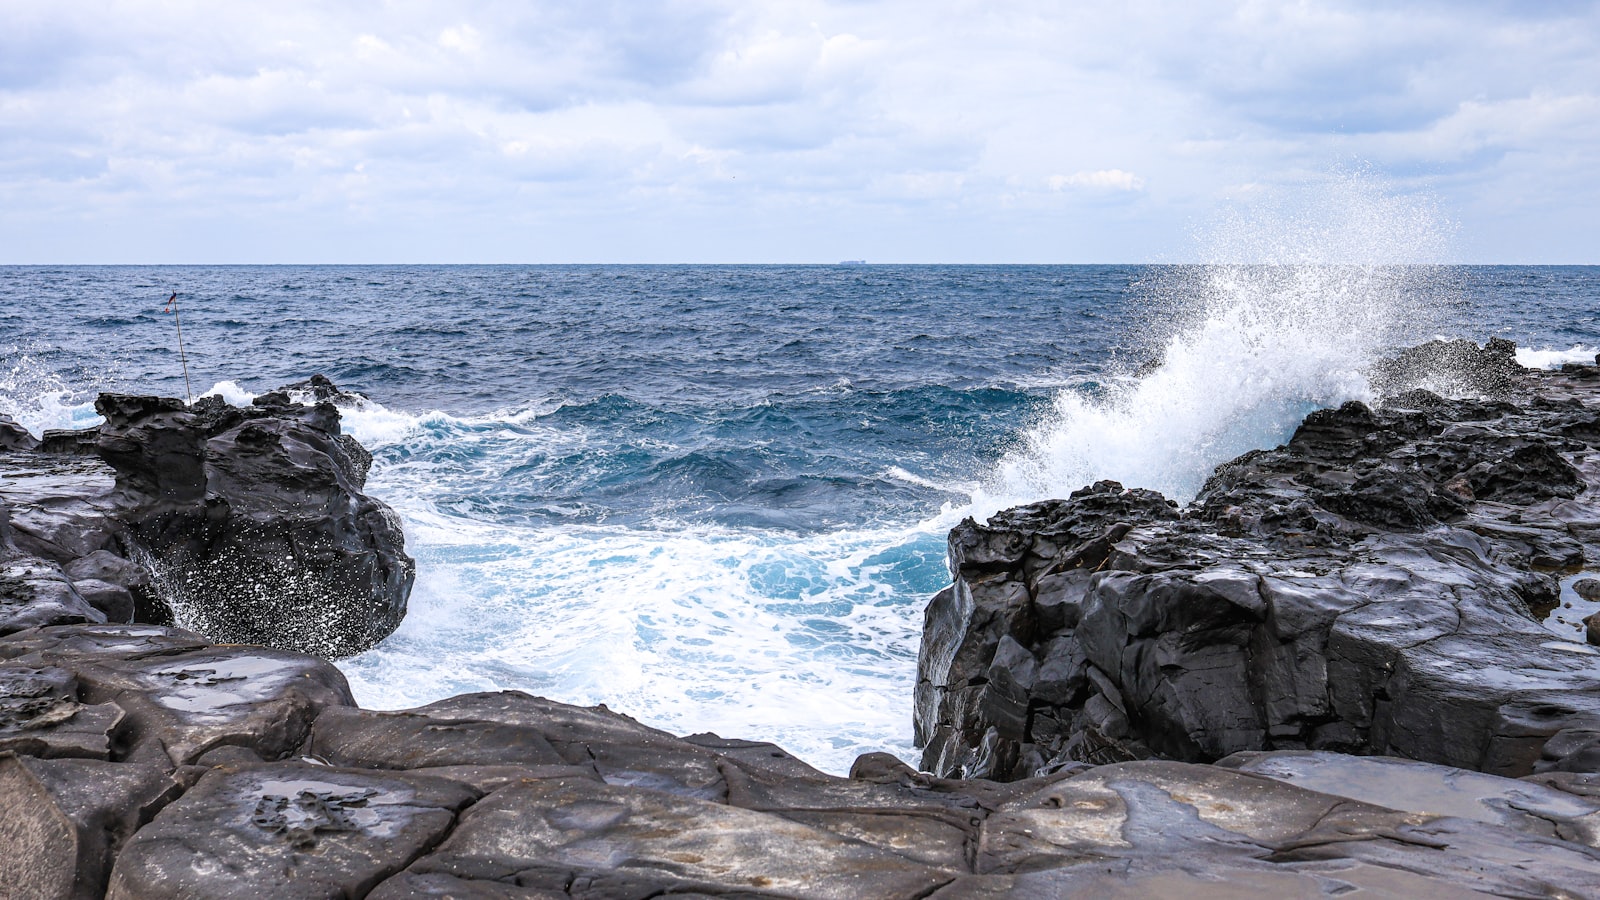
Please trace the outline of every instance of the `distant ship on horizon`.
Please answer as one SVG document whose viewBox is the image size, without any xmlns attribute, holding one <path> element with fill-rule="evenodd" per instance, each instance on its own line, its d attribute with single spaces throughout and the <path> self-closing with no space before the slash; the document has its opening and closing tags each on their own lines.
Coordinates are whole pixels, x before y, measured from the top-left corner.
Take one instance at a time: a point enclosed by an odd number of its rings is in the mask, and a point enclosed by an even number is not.
<svg viewBox="0 0 1600 900">
<path fill-rule="evenodd" d="M 849 260 L 844 260 L 840 261 L 839 265 L 852 266 L 867 265 L 867 261 L 863 259 L 853 259 Z"/>
</svg>

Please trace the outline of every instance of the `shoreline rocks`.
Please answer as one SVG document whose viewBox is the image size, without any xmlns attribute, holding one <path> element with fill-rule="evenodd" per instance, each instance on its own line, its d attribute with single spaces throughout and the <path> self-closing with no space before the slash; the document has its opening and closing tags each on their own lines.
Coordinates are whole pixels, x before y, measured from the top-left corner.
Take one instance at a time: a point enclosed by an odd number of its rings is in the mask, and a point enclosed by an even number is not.
<svg viewBox="0 0 1600 900">
<path fill-rule="evenodd" d="M 883 753 L 860 757 L 847 778 L 823 774 L 772 744 L 707 734 L 673 736 L 608 709 L 570 706 L 515 691 L 461 695 L 409 711 L 360 710 L 333 664 L 305 652 L 218 642 L 172 626 L 104 621 L 163 590 L 162 578 L 120 554 L 132 534 L 183 537 L 207 503 L 194 490 L 201 473 L 227 487 L 223 531 L 262 477 L 265 497 L 314 475 L 320 485 L 359 486 L 360 457 L 311 408 L 242 416 L 113 398 L 107 424 L 120 479 L 95 454 L 36 456 L 32 449 L 0 457 L 0 514 L 6 625 L 0 632 L 0 850 L 0 891 L 19 897 L 550 898 L 1022 898 L 1083 895 L 1128 898 L 1335 896 L 1600 897 L 1600 776 L 1573 767 L 1518 779 L 1414 761 L 1306 750 L 1232 753 L 1211 764 L 1145 758 L 1097 765 L 1065 759 L 1000 780 L 939 778 Z M 1144 713 L 1092 659 L 1122 635 L 1178 634 L 1167 646 L 1187 661 L 1273 603 L 1259 577 L 1252 593 L 1230 576 L 1178 565 L 1132 573 L 1113 595 L 1121 622 L 1151 622 L 1121 631 L 1100 627 L 1086 591 L 1127 559 L 1164 560 L 1162 546 L 1192 552 L 1191 515 L 1153 493 L 1103 485 L 953 532 L 952 557 L 966 587 L 929 606 L 945 671 L 985 671 L 977 692 L 919 690 L 918 730 L 940 735 L 940 705 L 955 697 L 1008 733 L 1034 734 L 1044 696 L 1095 723 L 1122 716 L 1134 736 Z M 1542 603 L 1548 584 L 1514 579 L 1515 561 L 1565 548 L 1534 520 L 1511 523 L 1521 556 L 1472 561 L 1488 538 L 1446 540 L 1444 556 L 1492 577 L 1497 600 Z M 1313 550 L 1334 561 L 1361 543 L 1334 528 L 1338 546 L 1277 530 L 1277 544 L 1237 564 Z M 212 442 L 226 434 L 276 463 L 216 473 Z M 1229 481 L 1242 523 L 1275 518 L 1253 502 L 1248 471 Z M 1437 617 L 1414 603 L 1398 623 L 1368 622 L 1376 634 L 1431 627 Z M 1265 616 L 1286 635 L 1315 633 L 1320 617 Z M 1079 650 L 1038 656 L 1030 641 L 1080 635 Z M 1490 465 L 1487 492 L 1524 484 Z M 44 442 L 68 449 L 100 444 L 70 434 Z M 1508 449 L 1521 473 L 1550 463 Z M 1179 750 L 1213 736 L 1182 733 Z M 1010 751 L 996 740 L 984 752 L 1000 760 Z M 260 442 L 240 429 L 266 422 Z M 1229 692 L 1207 693 L 1226 713 Z"/>
<path fill-rule="evenodd" d="M 354 439 L 341 433 L 334 385 L 320 377 L 260 397 L 249 408 L 235 408 L 212 396 L 188 406 L 177 400 L 104 393 L 95 404 L 105 423 L 79 432 L 49 432 L 34 446 L 13 438 L 2 464 L 7 477 L 0 489 L 0 509 L 11 508 L 6 569 L 0 573 L 0 597 L 33 597 L 0 606 L 0 633 L 30 625 L 81 622 L 184 623 L 218 640 L 268 645 L 340 658 L 367 649 L 396 629 L 403 618 L 414 575 L 398 520 L 385 505 L 361 493 L 371 457 Z M 290 390 L 309 397 L 312 406 L 291 400 Z"/>
<path fill-rule="evenodd" d="M 1391 396 L 1375 409 L 1358 402 L 1310 414 L 1285 446 L 1248 453 L 1222 466 L 1183 510 L 1152 492 L 1104 481 L 1059 499 L 1006 511 L 982 525 L 967 519 L 949 537 L 954 584 L 929 603 L 919 664 L 916 721 L 924 768 L 939 774 L 1011 780 L 1069 764 L 1162 758 L 1208 763 L 1245 750 L 1321 750 L 1398 756 L 1515 777 L 1550 771 L 1600 772 L 1600 652 L 1577 631 L 1564 640 L 1541 622 L 1559 601 L 1558 575 L 1579 573 L 1600 555 L 1600 367 L 1570 366 L 1560 372 L 1506 371 L 1514 346 L 1494 343 L 1477 355 L 1498 399 L 1452 400 L 1415 388 Z M 1409 353 L 1401 370 L 1416 378 L 1420 359 L 1443 358 L 1460 370 L 1474 357 L 1458 346 Z"/>
</svg>

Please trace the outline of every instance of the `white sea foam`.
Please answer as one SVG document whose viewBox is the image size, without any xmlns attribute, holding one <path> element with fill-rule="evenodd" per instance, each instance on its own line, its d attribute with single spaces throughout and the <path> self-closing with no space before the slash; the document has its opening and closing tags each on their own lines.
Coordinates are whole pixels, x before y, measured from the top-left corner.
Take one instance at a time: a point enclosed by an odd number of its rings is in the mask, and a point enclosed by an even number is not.
<svg viewBox="0 0 1600 900">
<path fill-rule="evenodd" d="M 101 420 L 94 409 L 92 399 L 84 401 L 85 392 L 70 389 L 63 380 L 31 351 L 25 348 L 13 348 L 3 355 L 4 367 L 0 369 L 0 414 L 9 416 L 37 437 L 49 429 L 76 429 L 92 426 Z"/>
<path fill-rule="evenodd" d="M 231 379 L 216 383 L 213 387 L 202 394 L 201 398 L 213 396 L 218 397 L 228 404 L 239 407 L 248 407 L 257 395 L 245 389 Z"/>
<path fill-rule="evenodd" d="M 1552 369 L 1566 363 L 1574 363 L 1595 364 L 1598 350 L 1579 344 L 1567 349 L 1543 349 L 1519 347 L 1516 352 L 1516 361 L 1525 367 L 1539 369 Z"/>
<path fill-rule="evenodd" d="M 842 772 L 859 753 L 883 749 L 911 758 L 909 719 L 919 622 L 883 575 L 910 556 L 943 556 L 941 537 L 914 529 L 845 531 L 808 537 L 701 527 L 668 530 L 596 526 L 509 526 L 441 512 L 384 478 L 373 490 L 399 505 L 420 570 L 410 612 L 400 630 L 380 647 L 341 664 L 363 706 L 404 709 L 464 690 L 522 689 L 571 703 L 600 703 L 676 733 L 707 731 L 776 741 L 815 765 Z"/>
<path fill-rule="evenodd" d="M 1310 407 L 1368 395 L 1360 370 L 1376 354 L 1426 323 L 1414 297 L 1432 275 L 1441 229 L 1426 205 L 1386 197 L 1357 178 L 1322 186 L 1316 199 L 1259 207 L 1231 218 L 1209 243 L 1208 264 L 1146 286 L 1150 331 L 1163 365 L 1145 373 L 1107 373 L 1091 401 L 1076 378 L 1040 377 L 1062 387 L 1050 416 L 1027 431 L 969 504 L 951 503 L 938 515 L 900 527 L 856 527 L 820 534 L 669 524 L 618 526 L 561 521 L 519 524 L 486 515 L 496 476 L 533 457 L 570 455 L 617 436 L 587 433 L 582 423 L 550 421 L 556 402 L 474 417 L 406 413 L 363 398 L 343 405 L 343 426 L 376 454 L 368 489 L 399 512 L 420 571 L 408 616 L 397 633 L 370 652 L 340 663 L 363 706 L 407 708 L 468 690 L 520 689 L 573 703 L 602 703 L 657 727 L 777 741 L 816 766 L 842 773 L 858 753 L 884 749 L 914 761 L 910 720 L 922 607 L 944 573 L 944 533 L 960 517 L 1055 495 L 1107 476 L 1187 497 L 1214 465 L 1246 449 L 1278 442 Z M 83 409 L 31 404 L 26 421 L 72 422 Z M 225 381 L 208 391 L 241 406 L 254 398 L 248 389 Z M 963 491 L 893 467 L 886 474 L 902 483 Z"/>
<path fill-rule="evenodd" d="M 520 689 L 570 703 L 601 704 L 675 733 L 709 732 L 775 741 L 814 765 L 843 773 L 858 754 L 882 749 L 914 761 L 909 716 L 921 607 L 909 610 L 901 577 L 909 569 L 942 571 L 944 518 L 901 528 L 856 529 L 815 535 L 704 526 L 519 525 L 485 519 L 476 510 L 455 508 L 443 498 L 482 494 L 495 469 L 532 454 L 570 451 L 591 439 L 581 428 L 557 429 L 541 421 L 557 404 L 464 418 L 436 412 L 413 415 L 365 399 L 340 405 L 343 423 L 377 458 L 367 489 L 397 509 L 419 575 L 403 626 L 376 649 L 340 663 L 361 705 L 382 709 L 409 708 L 465 691 Z M 918 585 L 912 592 L 919 598 L 937 585 Z"/>
<path fill-rule="evenodd" d="M 1362 370 L 1384 351 L 1425 330 L 1429 318 L 1422 299 L 1435 284 L 1446 229 L 1427 203 L 1388 196 L 1361 176 L 1339 176 L 1310 190 L 1278 195 L 1235 211 L 1206 239 L 1207 264 L 1178 268 L 1144 286 L 1149 328 L 1160 365 L 1132 380 L 1111 380 L 1104 394 L 1092 399 L 1070 389 L 1057 394 L 1052 413 L 1025 434 L 975 499 L 974 511 L 984 515 L 1016 503 L 1062 495 L 1101 478 L 1156 489 L 1182 501 L 1192 496 L 1215 465 L 1249 449 L 1277 444 L 1312 408 L 1371 396 Z"/>
</svg>

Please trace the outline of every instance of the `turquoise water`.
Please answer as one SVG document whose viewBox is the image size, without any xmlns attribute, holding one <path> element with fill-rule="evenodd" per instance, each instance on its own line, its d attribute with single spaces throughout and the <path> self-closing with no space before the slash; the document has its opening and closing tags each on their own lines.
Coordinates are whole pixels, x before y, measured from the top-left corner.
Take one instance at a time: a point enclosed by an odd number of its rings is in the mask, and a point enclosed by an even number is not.
<svg viewBox="0 0 1600 900">
<path fill-rule="evenodd" d="M 946 580 L 944 534 L 957 520 L 1112 477 L 1184 497 L 1217 462 L 1282 439 L 1308 409 L 1366 395 L 1361 366 L 1388 347 L 1436 334 L 1514 338 L 1541 365 L 1595 353 L 1600 275 L 1594 268 L 1156 267 L 0 267 L 0 409 L 36 429 L 93 422 L 92 393 L 105 388 L 183 394 L 184 382 L 165 296 L 178 290 L 191 383 L 236 401 L 319 371 L 369 400 L 345 411 L 346 424 L 376 455 L 369 489 L 400 513 L 420 574 L 406 624 L 378 649 L 341 663 L 363 705 L 398 709 L 466 690 L 519 688 L 569 702 L 602 703 L 663 728 L 777 740 L 816 765 L 842 771 L 858 753 L 882 749 L 910 756 L 910 702 L 923 604 Z"/>
</svg>

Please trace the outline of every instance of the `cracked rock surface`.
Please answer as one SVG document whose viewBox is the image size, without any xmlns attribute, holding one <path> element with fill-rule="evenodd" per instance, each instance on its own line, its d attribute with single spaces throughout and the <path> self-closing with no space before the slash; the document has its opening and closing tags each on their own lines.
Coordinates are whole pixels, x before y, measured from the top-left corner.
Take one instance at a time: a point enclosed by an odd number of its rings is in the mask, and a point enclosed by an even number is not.
<svg viewBox="0 0 1600 900">
<path fill-rule="evenodd" d="M 0 855 L 0 881 L 27 897 L 431 897 L 644 898 L 657 896 L 898 898 L 1067 896 L 1083 890 L 1116 897 L 1429 896 L 1600 897 L 1599 788 L 1571 772 L 1519 780 L 1404 760 L 1301 751 L 1240 754 L 1215 765 L 1153 760 L 1075 767 L 1015 782 L 937 778 L 880 753 L 861 757 L 848 779 L 817 772 L 771 744 L 706 735 L 672 736 L 600 707 L 580 708 L 508 691 L 470 695 L 404 712 L 369 712 L 335 702 L 322 706 L 300 744 L 223 743 L 189 761 L 135 753 L 117 741 L 107 760 L 0 754 L 0 841 L 27 852 Z M 58 647 L 92 645 L 107 626 L 57 626 L 0 640 L 0 645 L 49 636 Z M 147 683 L 140 711 L 162 708 L 187 688 Z M 407 753 L 404 746 L 431 730 L 445 737 Z M 254 649 L 208 647 L 205 653 L 250 655 Z M 441 756 L 444 740 L 460 744 L 458 757 Z M 147 728 L 134 711 L 129 732 Z"/>
<path fill-rule="evenodd" d="M 918 692 L 987 722 L 974 741 L 940 730 L 943 706 L 919 707 L 919 727 L 940 738 L 938 772 L 920 772 L 886 753 L 861 756 L 847 778 L 820 773 L 774 744 L 708 734 L 673 736 L 603 707 L 575 707 L 517 692 L 467 694 L 400 712 L 358 709 L 339 670 L 318 655 L 209 639 L 174 627 L 104 620 L 67 603 L 66 589 L 17 588 L 9 596 L 56 611 L 0 630 L 0 896 L 26 898 L 616 898 L 963 898 L 1600 897 L 1600 784 L 1583 718 L 1584 653 L 1563 665 L 1522 666 L 1531 607 L 1548 599 L 1549 579 L 1531 560 L 1585 558 L 1597 532 L 1586 527 L 1588 459 L 1565 444 L 1554 451 L 1584 482 L 1522 505 L 1429 498 L 1427 491 L 1377 493 L 1430 520 L 1372 542 L 1308 507 L 1294 507 L 1338 536 L 1287 537 L 1244 554 L 1249 530 L 1281 513 L 1239 487 L 1222 530 L 1152 494 L 1102 485 L 1071 499 L 1012 512 L 986 530 L 964 525 L 951 539 L 967 599 L 948 593 L 930 609 L 930 632 L 943 671 L 984 673 L 961 689 Z M 1455 764 L 1311 749 L 1259 716 L 1343 708 L 1316 694 L 1336 683 L 1391 691 L 1347 732 L 1314 722 L 1353 749 L 1376 750 L 1371 734 L 1406 735 L 1400 710 L 1425 698 L 1452 741 L 1488 721 L 1490 738 Z M 140 587 L 81 506 L 84 536 L 59 527 L 50 542 L 85 551 L 64 563 L 19 547 L 45 533 L 39 517 L 0 520 L 0 552 L 32 561 L 28 584 L 64 584 L 94 611 L 85 582 Z M 1546 454 L 1480 440 L 1503 450 L 1468 488 L 1527 498 L 1529 473 L 1562 472 Z M 1477 711 L 1474 692 L 1449 686 L 1504 681 L 1403 655 L 1419 648 L 1505 669 L 1512 700 L 1462 724 L 1441 717 Z M 1062 744 L 1090 750 L 1021 765 L 1050 717 Z M 1147 672 L 1185 689 L 1123 690 L 1124 679 Z M 1281 504 L 1302 499 L 1293 471 L 1271 475 Z M 80 500 L 109 509 L 103 473 Z M 1072 744 L 1077 717 L 1110 734 Z M 1264 662 L 1278 693 L 1262 693 L 1249 677 Z M 1098 663 L 1120 639 L 1129 667 Z M 1211 554 L 1203 566 L 1173 563 L 1197 546 Z M 1141 746 L 1182 759 L 1123 759 Z M 1275 747 L 1235 746 L 1237 737 L 1266 734 Z M 1585 410 L 1566 405 L 1564 421 L 1580 434 Z M 1389 599 L 1351 603 L 1351 584 Z M 1315 649 L 1355 668 L 1317 667 Z M 1215 490 L 1234 490 L 1254 476 L 1239 472 Z M 1545 520 L 1577 523 L 1561 536 Z"/>
</svg>

